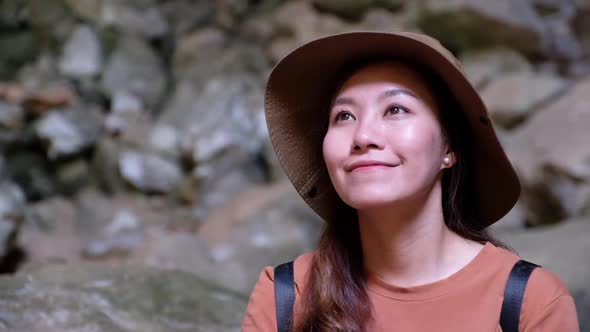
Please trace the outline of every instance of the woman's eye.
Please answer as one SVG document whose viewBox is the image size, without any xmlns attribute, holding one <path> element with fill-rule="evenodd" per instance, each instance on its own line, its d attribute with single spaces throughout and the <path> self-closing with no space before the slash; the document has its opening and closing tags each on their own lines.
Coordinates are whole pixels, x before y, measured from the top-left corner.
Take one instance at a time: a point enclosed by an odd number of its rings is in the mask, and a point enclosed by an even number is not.
<svg viewBox="0 0 590 332">
<path fill-rule="evenodd" d="M 387 108 L 385 112 L 386 115 L 392 114 L 392 115 L 396 114 L 407 113 L 408 112 L 406 108 L 401 106 L 391 106 Z"/>
<path fill-rule="evenodd" d="M 349 112 L 345 111 L 341 111 L 341 112 L 337 114 L 335 118 L 335 122 L 342 121 L 350 120 L 354 119 L 354 116 Z"/>
</svg>

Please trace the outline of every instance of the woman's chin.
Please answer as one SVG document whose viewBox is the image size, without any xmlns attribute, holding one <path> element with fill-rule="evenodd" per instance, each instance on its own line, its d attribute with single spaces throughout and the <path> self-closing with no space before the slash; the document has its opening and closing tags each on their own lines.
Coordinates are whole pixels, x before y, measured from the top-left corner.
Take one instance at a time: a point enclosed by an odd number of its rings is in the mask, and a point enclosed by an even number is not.
<svg viewBox="0 0 590 332">
<path fill-rule="evenodd" d="M 346 202 L 350 206 L 358 210 L 366 210 L 377 209 L 390 206 L 401 200 L 397 197 L 386 197 L 382 196 L 370 197 L 363 196 L 365 197 L 349 197 Z"/>
</svg>

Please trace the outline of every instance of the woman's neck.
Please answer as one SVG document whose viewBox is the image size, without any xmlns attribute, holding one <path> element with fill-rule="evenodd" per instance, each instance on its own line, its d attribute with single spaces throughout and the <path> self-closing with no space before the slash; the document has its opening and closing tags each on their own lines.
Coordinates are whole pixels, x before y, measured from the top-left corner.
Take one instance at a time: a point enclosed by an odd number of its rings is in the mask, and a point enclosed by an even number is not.
<svg viewBox="0 0 590 332">
<path fill-rule="evenodd" d="M 441 192 L 439 186 L 435 186 L 426 196 L 411 203 L 406 202 L 395 207 L 359 211 L 359 226 L 365 266 L 367 271 L 392 284 L 402 287 L 409 287 L 433 282 L 448 277 L 470 262 L 479 252 L 483 245 L 465 239 L 453 232 L 445 225 L 441 203 Z"/>
</svg>

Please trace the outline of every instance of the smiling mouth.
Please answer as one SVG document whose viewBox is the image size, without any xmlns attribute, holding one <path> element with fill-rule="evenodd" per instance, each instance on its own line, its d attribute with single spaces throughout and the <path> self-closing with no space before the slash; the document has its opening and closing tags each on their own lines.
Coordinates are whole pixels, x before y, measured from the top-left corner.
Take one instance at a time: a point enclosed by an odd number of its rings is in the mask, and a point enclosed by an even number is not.
<svg viewBox="0 0 590 332">
<path fill-rule="evenodd" d="M 392 168 L 398 166 L 396 165 L 376 164 L 372 164 L 370 165 L 363 165 L 355 167 L 349 171 L 352 172 L 361 172 L 374 171 L 386 168 Z"/>
</svg>

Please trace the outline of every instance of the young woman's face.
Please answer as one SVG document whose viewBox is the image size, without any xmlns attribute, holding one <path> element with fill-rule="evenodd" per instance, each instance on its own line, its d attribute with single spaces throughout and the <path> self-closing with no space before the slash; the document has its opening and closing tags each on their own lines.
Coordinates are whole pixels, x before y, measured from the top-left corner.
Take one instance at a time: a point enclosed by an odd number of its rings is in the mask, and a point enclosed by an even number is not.
<svg viewBox="0 0 590 332">
<path fill-rule="evenodd" d="M 344 202 L 356 209 L 361 210 L 384 206 L 397 202 L 406 202 L 428 192 L 436 182 L 442 169 L 452 165 L 452 154 L 448 153 L 439 121 L 434 96 L 418 74 L 410 67 L 402 63 L 394 62 L 385 62 L 366 66 L 357 71 L 348 78 L 334 97 L 330 111 L 328 129 L 323 142 L 323 154 L 331 180 L 337 192 Z M 451 163 L 446 165 L 444 161 L 445 156 L 450 158 Z"/>
</svg>

